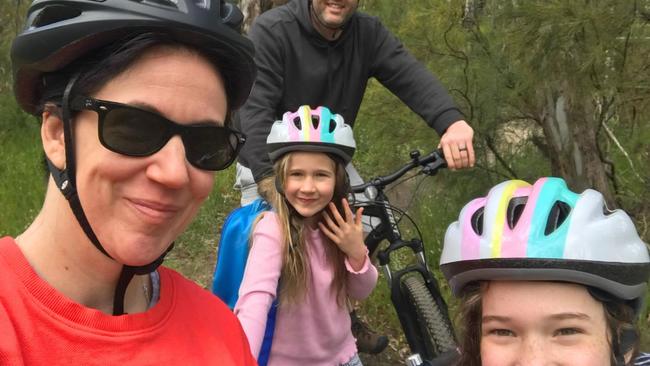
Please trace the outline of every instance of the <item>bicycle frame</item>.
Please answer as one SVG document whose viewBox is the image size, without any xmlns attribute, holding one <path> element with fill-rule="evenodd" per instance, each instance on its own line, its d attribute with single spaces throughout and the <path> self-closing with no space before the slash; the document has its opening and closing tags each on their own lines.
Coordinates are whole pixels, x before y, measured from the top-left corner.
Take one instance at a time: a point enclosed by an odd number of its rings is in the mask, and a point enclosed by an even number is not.
<svg viewBox="0 0 650 366">
<path fill-rule="evenodd" d="M 411 162 L 390 175 L 372 179 L 366 183 L 351 188 L 354 193 L 368 192 L 372 203 L 364 206 L 364 215 L 378 218 L 381 223 L 366 236 L 365 242 L 371 255 L 377 252 L 377 258 L 386 278 L 390 291 L 392 302 L 412 353 L 429 356 L 422 338 L 419 334 L 420 330 L 417 317 L 410 308 L 401 289 L 401 284 L 404 276 L 416 273 L 422 276 L 427 287 L 433 298 L 443 312 L 447 320 L 449 319 L 447 307 L 439 289 L 437 281 L 427 265 L 423 242 L 419 239 L 404 240 L 397 224 L 394 214 L 384 190 L 388 186 L 412 169 L 422 167 L 425 174 L 434 176 L 438 170 L 447 166 L 440 151 L 435 151 L 421 159 L 419 152 L 415 151 L 411 154 Z M 417 262 L 395 271 L 391 269 L 391 254 L 403 248 L 410 248 L 417 258 Z M 380 243 L 386 239 L 390 245 L 382 249 L 378 249 Z M 450 320 L 448 324 L 451 328 Z"/>
</svg>

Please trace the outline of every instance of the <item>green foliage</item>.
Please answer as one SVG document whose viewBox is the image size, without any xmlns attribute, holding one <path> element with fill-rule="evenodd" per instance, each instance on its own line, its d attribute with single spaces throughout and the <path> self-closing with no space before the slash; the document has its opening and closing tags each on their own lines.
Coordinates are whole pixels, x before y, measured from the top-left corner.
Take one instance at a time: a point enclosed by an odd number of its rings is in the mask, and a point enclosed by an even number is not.
<svg viewBox="0 0 650 366">
<path fill-rule="evenodd" d="M 11 82 L 11 65 L 9 53 L 11 42 L 14 37 L 22 27 L 22 23 L 28 2 L 27 1 L 15 0 L 9 1 L 7 0 L 0 2 L 0 93 L 6 92 L 10 90 Z"/>
<path fill-rule="evenodd" d="M 0 235 L 18 235 L 40 210 L 45 189 L 44 170 L 42 162 L 42 146 L 40 142 L 40 126 L 34 117 L 27 115 L 18 108 L 11 93 L 0 93 L 0 157 L 0 201 L 3 208 L 0 212 Z"/>
<path fill-rule="evenodd" d="M 445 228 L 456 219 L 462 205 L 474 197 L 484 195 L 489 187 L 505 179 L 517 178 L 532 181 L 551 172 L 546 138 L 539 122 L 541 109 L 547 101 L 541 97 L 543 88 L 569 87 L 576 94 L 594 100 L 599 125 L 595 126 L 603 156 L 612 163 L 609 168 L 619 204 L 635 217 L 639 231 L 646 242 L 650 239 L 648 224 L 650 213 L 650 177 L 647 168 L 650 146 L 647 142 L 650 132 L 648 104 L 650 47 L 647 18 L 639 15 L 640 2 L 600 1 L 473 1 L 478 7 L 472 20 L 465 11 L 466 0 L 411 0 L 397 3 L 386 0 L 365 1 L 365 10 L 379 15 L 410 51 L 441 79 L 456 99 L 476 132 L 477 168 L 469 172 L 447 172 L 426 180 L 420 187 L 410 208 L 424 235 L 430 263 L 437 264 Z M 381 175 L 407 160 L 408 149 L 428 150 L 437 144 L 437 138 L 423 123 L 376 83 L 370 83 L 354 132 L 360 141 L 356 162 L 365 176 Z M 412 194 L 416 184 L 404 184 L 399 190 Z M 410 131 L 406 135 L 394 128 L 395 120 Z M 400 10 L 389 11 L 391 5 Z M 612 130 L 609 135 L 603 126 Z"/>
<path fill-rule="evenodd" d="M 510 1 L 492 0 L 474 1 L 478 6 L 472 19 L 464 12 L 466 0 L 361 0 L 362 10 L 377 16 L 404 42 L 405 46 L 447 86 L 476 132 L 477 167 L 469 171 L 457 172 L 445 171 L 434 177 L 418 177 L 398 186 L 391 194 L 394 203 L 408 210 L 416 221 L 424 237 L 430 267 L 434 268 L 446 295 L 448 290 L 437 268 L 444 232 L 466 202 L 487 192 L 488 188 L 505 179 L 516 178 L 532 181 L 551 172 L 545 137 L 533 112 L 546 101 L 540 99 L 540 89 L 563 82 L 598 101 L 603 122 L 615 137 L 615 142 L 600 125 L 596 127 L 603 156 L 611 161 L 613 181 L 619 203 L 632 214 L 645 241 L 650 241 L 650 172 L 647 168 L 650 155 L 650 105 L 647 101 L 650 90 L 650 48 L 648 20 L 639 14 L 640 9 L 650 9 L 648 1 L 585 0 L 577 1 Z M 27 2 L 16 0 L 0 2 L 0 179 L 0 235 L 18 235 L 33 218 L 41 207 L 45 184 L 38 122 L 18 110 L 11 93 L 9 50 L 11 39 L 18 30 Z M 437 146 L 438 136 L 400 101 L 375 81 L 371 80 L 355 127 L 358 149 L 355 162 L 364 178 L 384 174 L 406 162 L 410 151 L 416 149 L 426 153 Z M 206 287 L 211 281 L 219 230 L 224 217 L 238 202 L 238 193 L 232 191 L 234 169 L 218 173 L 213 192 L 185 234 L 178 240 L 166 263 Z M 390 302 L 383 277 L 377 289 L 363 307 L 372 325 L 396 338 L 400 336 L 398 323 L 392 309 L 386 306 Z M 650 347 L 647 311 L 644 315 L 644 346 Z"/>
</svg>

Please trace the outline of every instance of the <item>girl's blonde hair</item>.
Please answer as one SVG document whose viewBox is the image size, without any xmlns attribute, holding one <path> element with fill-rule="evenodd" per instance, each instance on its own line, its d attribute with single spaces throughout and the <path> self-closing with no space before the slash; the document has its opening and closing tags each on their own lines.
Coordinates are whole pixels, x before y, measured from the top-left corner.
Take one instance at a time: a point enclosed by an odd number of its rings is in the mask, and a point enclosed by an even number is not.
<svg viewBox="0 0 650 366">
<path fill-rule="evenodd" d="M 294 304 L 303 299 L 306 292 L 310 274 L 309 263 L 305 233 L 306 229 L 304 219 L 287 201 L 283 193 L 273 189 L 271 194 L 267 197 L 277 214 L 283 237 L 282 241 L 283 259 L 278 297 L 280 305 Z M 325 249 L 327 261 L 334 273 L 334 277 L 331 291 L 335 292 L 339 305 L 343 306 L 346 299 L 346 270 L 344 262 L 345 254 L 333 243 L 326 237 L 322 236 L 329 245 L 325 245 Z M 336 155 L 326 154 L 335 164 L 335 186 L 332 201 L 342 215 L 343 213 L 341 200 L 347 197 L 350 189 L 343 162 Z M 278 159 L 274 166 L 276 185 L 279 189 L 283 190 L 292 153 L 290 152 Z"/>
</svg>

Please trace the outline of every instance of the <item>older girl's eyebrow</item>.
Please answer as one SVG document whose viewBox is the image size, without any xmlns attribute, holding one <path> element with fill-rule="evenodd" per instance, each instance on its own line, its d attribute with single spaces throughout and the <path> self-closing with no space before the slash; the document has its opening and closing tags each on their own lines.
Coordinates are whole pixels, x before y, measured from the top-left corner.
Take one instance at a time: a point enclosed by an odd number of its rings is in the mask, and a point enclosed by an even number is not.
<svg viewBox="0 0 650 366">
<path fill-rule="evenodd" d="M 579 312 L 567 312 L 563 313 L 559 313 L 550 315 L 548 318 L 554 320 L 568 320 L 572 319 L 585 320 L 589 320 L 591 319 L 587 314 Z"/>
<path fill-rule="evenodd" d="M 589 320 L 591 319 L 587 314 L 579 312 L 565 312 L 563 313 L 552 314 L 547 317 L 550 320 L 568 320 L 572 319 L 585 320 Z M 513 319 L 507 316 L 493 315 L 486 315 L 482 317 L 482 323 L 497 322 L 509 322 Z"/>
<path fill-rule="evenodd" d="M 512 320 L 511 318 L 506 316 L 492 315 L 486 315 L 482 317 L 482 323 L 497 322 L 508 322 Z"/>
</svg>

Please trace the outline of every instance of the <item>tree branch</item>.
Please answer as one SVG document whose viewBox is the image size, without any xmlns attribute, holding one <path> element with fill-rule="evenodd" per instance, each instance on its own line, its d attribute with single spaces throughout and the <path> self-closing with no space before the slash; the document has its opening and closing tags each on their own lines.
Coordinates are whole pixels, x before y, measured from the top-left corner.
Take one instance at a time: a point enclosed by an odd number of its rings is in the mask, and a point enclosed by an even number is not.
<svg viewBox="0 0 650 366">
<path fill-rule="evenodd" d="M 505 160 L 498 152 L 494 144 L 493 140 L 489 137 L 485 137 L 484 140 L 486 143 L 486 145 L 494 155 L 498 162 L 507 170 L 510 175 L 511 178 L 517 178 L 519 175 L 509 166 Z"/>
<path fill-rule="evenodd" d="M 638 173 L 635 167 L 633 162 L 628 153 L 620 143 L 614 134 L 608 126 L 603 122 L 601 124 L 604 130 L 609 138 L 618 148 L 625 157 L 633 172 L 636 177 L 643 183 L 645 183 L 645 181 Z"/>
</svg>

